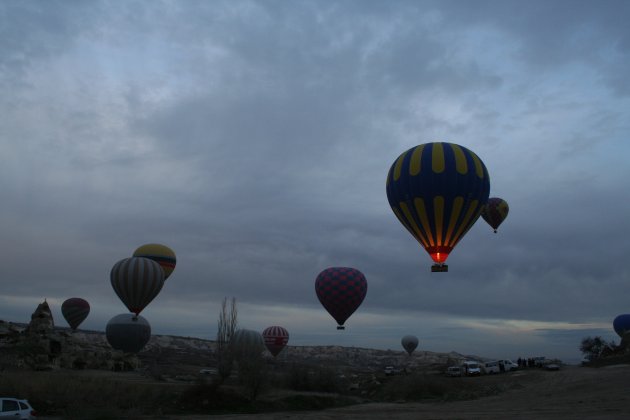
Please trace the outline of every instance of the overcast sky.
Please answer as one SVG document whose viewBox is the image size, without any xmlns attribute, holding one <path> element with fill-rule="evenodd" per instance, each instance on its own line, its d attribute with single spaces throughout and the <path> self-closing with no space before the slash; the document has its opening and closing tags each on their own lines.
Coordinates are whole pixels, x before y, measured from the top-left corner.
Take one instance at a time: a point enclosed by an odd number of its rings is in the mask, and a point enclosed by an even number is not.
<svg viewBox="0 0 630 420">
<path fill-rule="evenodd" d="M 579 361 L 579 341 L 590 334 L 619 342 L 611 326 L 615 315 L 630 312 L 629 225 L 630 125 L 630 1 L 577 1 L 271 1 L 51 1 L 3 0 L 0 11 L 0 320 L 26 323 L 38 303 L 48 299 L 57 325 L 66 325 L 59 310 L 64 299 L 78 295 L 89 301 L 93 310 L 81 328 L 103 330 L 109 318 L 127 311 L 110 286 L 110 268 L 145 242 L 167 244 L 177 253 L 177 267 L 156 299 L 141 314 L 152 324 L 153 332 L 214 339 L 222 298 L 236 297 L 240 327 L 261 330 L 273 324 L 286 327 L 293 345 L 333 344 L 399 350 L 402 335 L 416 334 L 421 350 L 458 352 L 498 358 L 545 356 Z M 431 141 L 453 142 L 471 149 L 486 163 L 491 179 L 491 194 L 509 202 L 510 213 L 497 234 L 480 218 L 449 256 L 449 273 L 430 273 L 431 259 L 397 220 L 387 202 L 384 183 L 391 163 L 407 148 Z M 329 266 L 351 266 L 363 271 L 369 284 L 366 299 L 341 332 L 317 299 L 313 286 L 318 273 Z"/>
</svg>

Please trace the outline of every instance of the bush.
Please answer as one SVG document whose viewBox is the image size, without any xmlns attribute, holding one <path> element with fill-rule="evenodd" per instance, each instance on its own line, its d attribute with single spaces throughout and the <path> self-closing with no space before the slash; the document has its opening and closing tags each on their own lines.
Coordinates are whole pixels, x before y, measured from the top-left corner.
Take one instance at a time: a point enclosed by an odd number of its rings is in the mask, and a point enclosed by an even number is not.
<svg viewBox="0 0 630 420">
<path fill-rule="evenodd" d="M 253 401 L 261 391 L 265 383 L 266 375 L 266 367 L 261 355 L 259 354 L 255 354 L 250 356 L 252 357 L 241 359 L 238 363 L 238 375 L 239 382 L 244 388 L 248 398 Z"/>
<path fill-rule="evenodd" d="M 286 384 L 287 388 L 298 391 L 305 391 L 310 390 L 311 387 L 309 379 L 309 373 L 307 368 L 293 364 L 286 375 Z"/>
<path fill-rule="evenodd" d="M 47 372 L 16 371 L 3 373 L 0 383 L 0 394 L 12 395 L 29 400 L 38 412 L 44 415 L 62 415 L 69 419 L 82 418 L 119 418 L 127 416 L 136 417 L 140 414 L 154 414 L 163 410 L 172 410 L 174 406 L 174 397 L 178 388 L 122 380 L 118 380 L 113 376 L 109 377 L 99 374 L 92 376 L 79 374 L 75 372 L 55 371 Z"/>
<path fill-rule="evenodd" d="M 253 412 L 254 409 L 249 400 L 244 396 L 234 390 L 224 386 L 219 386 L 212 384 L 202 384 L 201 383 L 190 387 L 185 390 L 179 399 L 177 404 L 178 408 L 181 412 L 192 412 L 218 414 L 237 412 Z"/>
<path fill-rule="evenodd" d="M 314 369 L 308 369 L 310 367 L 293 364 L 286 375 L 286 384 L 287 388 L 297 391 L 306 391 L 323 392 L 336 393 L 342 391 L 341 383 L 334 370 L 326 367 L 318 367 Z"/>
<path fill-rule="evenodd" d="M 614 341 L 608 342 L 597 335 L 596 337 L 586 337 L 582 339 L 579 349 L 589 361 L 593 361 L 601 357 L 605 357 L 616 353 L 616 345 Z"/>
<path fill-rule="evenodd" d="M 436 399 L 444 401 L 465 400 L 474 399 L 491 395 L 495 395 L 508 389 L 511 386 L 507 384 L 487 383 L 479 380 L 483 378 L 449 378 L 441 376 L 425 374 L 412 374 L 412 375 L 396 377 L 389 381 L 375 396 L 376 399 L 387 401 L 410 400 L 410 401 L 419 400 Z"/>
</svg>

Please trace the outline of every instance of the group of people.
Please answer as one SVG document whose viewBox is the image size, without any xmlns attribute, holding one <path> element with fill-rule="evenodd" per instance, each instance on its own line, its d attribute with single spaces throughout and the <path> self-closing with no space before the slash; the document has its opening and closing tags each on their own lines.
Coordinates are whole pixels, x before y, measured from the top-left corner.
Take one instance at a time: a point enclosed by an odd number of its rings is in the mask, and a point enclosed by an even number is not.
<svg viewBox="0 0 630 420">
<path fill-rule="evenodd" d="M 520 358 L 520 356 L 517 360 L 518 367 L 521 368 L 527 368 L 538 367 L 542 366 L 542 362 L 544 359 L 544 357 L 540 357 Z"/>
</svg>

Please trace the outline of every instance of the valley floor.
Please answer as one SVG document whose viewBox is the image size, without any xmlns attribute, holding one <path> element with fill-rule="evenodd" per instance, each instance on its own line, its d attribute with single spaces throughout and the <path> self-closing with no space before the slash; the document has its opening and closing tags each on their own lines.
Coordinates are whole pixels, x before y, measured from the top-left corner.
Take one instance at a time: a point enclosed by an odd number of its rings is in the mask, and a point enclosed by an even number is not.
<svg viewBox="0 0 630 420">
<path fill-rule="evenodd" d="M 253 415 L 185 416 L 184 420 L 221 419 L 241 419 L 254 418 L 258 420 L 288 419 L 380 419 L 384 420 L 439 419 L 567 419 L 630 419 L 630 365 L 615 365 L 601 368 L 592 368 L 568 366 L 556 372 L 536 371 L 515 372 L 513 376 L 522 375 L 522 387 L 510 390 L 497 395 L 473 400 L 445 402 L 424 402 L 372 403 L 319 411 L 266 413 Z M 456 380 L 473 380 L 476 378 L 452 378 Z"/>
</svg>

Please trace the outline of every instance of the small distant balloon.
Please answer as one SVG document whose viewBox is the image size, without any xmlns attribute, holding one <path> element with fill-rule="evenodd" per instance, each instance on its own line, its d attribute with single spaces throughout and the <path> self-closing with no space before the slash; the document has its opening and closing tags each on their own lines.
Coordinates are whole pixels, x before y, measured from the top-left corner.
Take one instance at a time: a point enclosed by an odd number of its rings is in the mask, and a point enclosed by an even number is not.
<svg viewBox="0 0 630 420">
<path fill-rule="evenodd" d="M 508 203 L 504 200 L 500 198 L 496 197 L 489 198 L 487 203 L 484 207 L 481 215 L 484 220 L 493 228 L 496 234 L 498 228 L 508 215 L 509 209 Z"/>
<path fill-rule="evenodd" d="M 402 338 L 401 343 L 403 347 L 406 351 L 407 351 L 410 356 L 417 347 L 419 342 L 417 337 L 412 335 L 406 335 Z"/>
<path fill-rule="evenodd" d="M 358 269 L 347 267 L 331 267 L 324 270 L 317 276 L 315 284 L 315 289 L 318 299 L 330 315 L 335 319 L 338 324 L 337 329 L 344 329 L 344 324 L 349 317 L 358 309 L 365 297 L 367 292 L 367 282 L 365 276 Z"/>
<path fill-rule="evenodd" d="M 151 328 L 149 323 L 143 316 L 135 316 L 129 313 L 121 314 L 114 317 L 107 323 L 106 330 L 106 337 L 108 342 L 114 349 L 122 351 L 126 353 L 137 353 L 141 351 L 148 342 L 151 336 Z"/>
<path fill-rule="evenodd" d="M 164 279 L 166 280 L 174 271 L 176 264 L 176 255 L 173 250 L 165 245 L 152 243 L 150 244 L 146 244 L 139 247 L 134 251 L 133 256 L 136 257 L 141 257 L 148 258 L 158 263 L 163 269 L 165 273 Z"/>
<path fill-rule="evenodd" d="M 279 326 L 270 326 L 264 330 L 262 334 L 265 344 L 267 348 L 274 357 L 278 355 L 285 347 L 287 344 L 289 339 L 289 335 L 288 331 L 284 328 Z"/>
<path fill-rule="evenodd" d="M 613 321 L 613 325 L 614 331 L 620 336 L 618 337 L 624 338 L 624 334 L 625 335 L 630 332 L 630 314 L 621 314 L 616 317 Z"/>
<path fill-rule="evenodd" d="M 75 297 L 65 300 L 62 304 L 61 310 L 63 316 L 71 328 L 72 330 L 76 330 L 81 323 L 86 319 L 90 311 L 90 307 L 89 303 L 85 300 L 81 298 Z"/>
<path fill-rule="evenodd" d="M 121 300 L 129 310 L 137 315 L 158 295 L 164 284 L 164 271 L 157 262 L 144 257 L 133 257 L 123 259 L 117 262 L 112 268 L 110 274 L 111 283 L 114 290 Z"/>
</svg>

